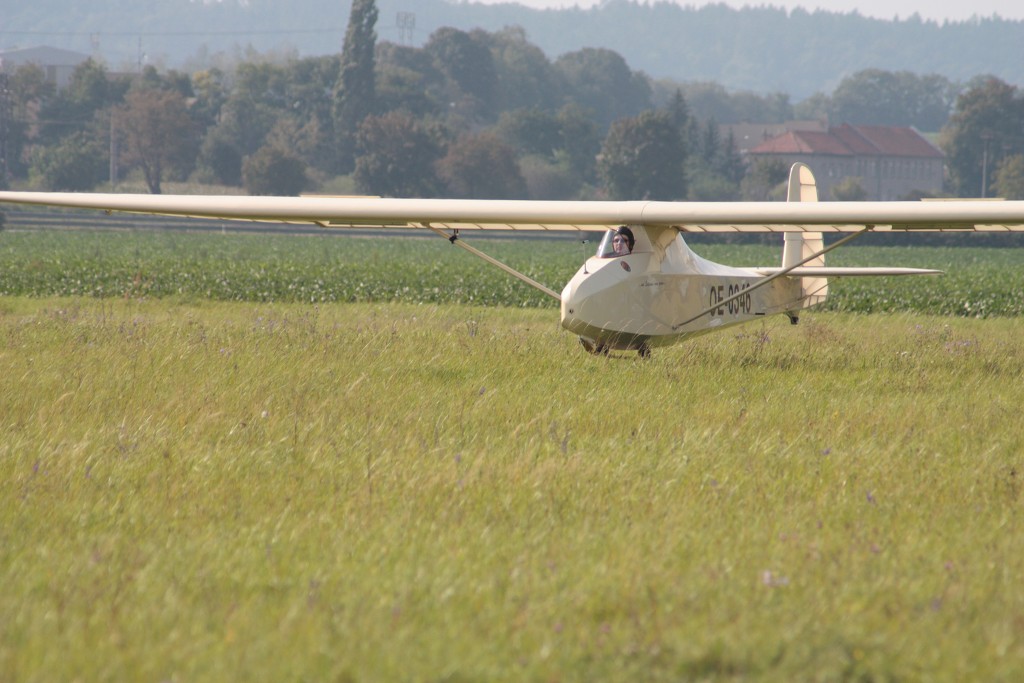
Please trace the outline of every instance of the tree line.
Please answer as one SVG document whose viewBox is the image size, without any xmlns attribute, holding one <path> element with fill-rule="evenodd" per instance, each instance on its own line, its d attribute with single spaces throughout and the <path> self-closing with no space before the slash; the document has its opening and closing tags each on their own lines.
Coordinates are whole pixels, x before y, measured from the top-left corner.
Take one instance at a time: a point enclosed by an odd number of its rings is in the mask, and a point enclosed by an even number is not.
<svg viewBox="0 0 1024 683">
<path fill-rule="evenodd" d="M 785 168 L 748 168 L 718 124 L 740 118 L 764 122 L 827 116 L 834 122 L 915 126 L 938 131 L 947 157 L 950 195 L 1024 196 L 1024 97 L 1018 88 L 993 77 L 980 77 L 962 86 L 936 76 L 866 69 L 844 79 L 831 95 L 819 94 L 793 106 L 785 96 L 730 93 L 715 84 L 656 81 L 631 68 L 620 54 L 605 48 L 583 48 L 551 60 L 516 27 L 496 31 L 438 28 L 420 48 L 376 40 L 377 9 L 373 0 L 354 0 L 342 54 L 277 60 L 254 57 L 228 68 L 208 68 L 189 73 L 148 67 L 136 76 L 116 75 L 94 60 L 77 68 L 68 87 L 57 91 L 39 67 L 24 66 L 8 78 L 11 117 L 4 128 L 7 170 L 16 183 L 42 189 L 87 191 L 132 175 L 157 194 L 168 180 L 246 188 L 251 194 L 295 194 L 307 190 L 350 192 L 388 196 L 563 199 L 578 198 L 723 200 L 760 197 L 782 180 Z"/>
</svg>

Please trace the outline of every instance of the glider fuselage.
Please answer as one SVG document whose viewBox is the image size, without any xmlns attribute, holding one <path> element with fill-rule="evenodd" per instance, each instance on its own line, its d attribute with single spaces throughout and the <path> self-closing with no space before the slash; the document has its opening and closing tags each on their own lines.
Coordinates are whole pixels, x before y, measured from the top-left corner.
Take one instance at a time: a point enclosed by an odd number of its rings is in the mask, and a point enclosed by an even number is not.
<svg viewBox="0 0 1024 683">
<path fill-rule="evenodd" d="M 801 278 L 783 277 L 761 287 L 753 287 L 765 277 L 754 269 L 725 266 L 702 258 L 689 249 L 678 230 L 638 227 L 633 228 L 636 240 L 632 253 L 620 257 L 590 257 L 564 288 L 561 295 L 561 325 L 579 336 L 585 345 L 593 350 L 640 350 L 669 344 L 703 333 L 801 307 Z"/>
</svg>

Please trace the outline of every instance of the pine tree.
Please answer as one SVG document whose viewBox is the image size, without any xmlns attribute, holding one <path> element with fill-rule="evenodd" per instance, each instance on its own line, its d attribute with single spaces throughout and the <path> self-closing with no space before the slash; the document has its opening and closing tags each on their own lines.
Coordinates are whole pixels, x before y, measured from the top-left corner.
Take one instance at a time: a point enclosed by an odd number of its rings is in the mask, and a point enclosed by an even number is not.
<svg viewBox="0 0 1024 683">
<path fill-rule="evenodd" d="M 744 161 L 737 148 L 734 134 L 731 129 L 727 135 L 726 139 L 722 148 L 717 170 L 727 179 L 738 185 L 741 181 L 746 171 Z"/>
<path fill-rule="evenodd" d="M 679 131 L 684 143 L 689 150 L 697 150 L 699 143 L 699 125 L 690 108 L 681 89 L 677 88 L 668 106 L 669 115 Z"/>
<path fill-rule="evenodd" d="M 679 130 L 681 135 L 686 137 L 691 121 L 691 115 L 688 103 L 686 101 L 681 89 L 677 88 L 668 106 L 669 113 L 673 122 Z"/>
<path fill-rule="evenodd" d="M 375 50 L 376 36 L 374 28 L 379 14 L 374 0 L 353 0 L 350 16 L 342 53 L 339 77 L 335 88 L 333 114 L 337 147 L 337 170 L 342 173 L 351 173 L 355 162 L 355 139 L 359 124 L 374 111 L 375 101 Z"/>
<path fill-rule="evenodd" d="M 701 138 L 699 153 L 706 165 L 710 168 L 715 168 L 717 160 L 721 152 L 722 143 L 718 125 L 713 115 L 705 123 Z"/>
</svg>

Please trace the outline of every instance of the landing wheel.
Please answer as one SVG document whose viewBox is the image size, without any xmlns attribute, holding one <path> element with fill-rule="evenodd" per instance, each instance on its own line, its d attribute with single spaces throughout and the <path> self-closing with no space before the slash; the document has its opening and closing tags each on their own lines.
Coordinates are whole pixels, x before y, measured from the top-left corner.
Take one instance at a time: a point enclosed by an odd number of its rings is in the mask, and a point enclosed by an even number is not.
<svg viewBox="0 0 1024 683">
<path fill-rule="evenodd" d="M 637 349 L 639 357 L 642 359 L 646 359 L 650 358 L 651 354 L 651 349 L 645 344 Z"/>
<path fill-rule="evenodd" d="M 593 355 L 608 355 L 609 351 L 609 348 L 603 344 L 598 343 L 592 340 L 583 337 L 579 337 L 579 340 L 584 350 Z"/>
</svg>

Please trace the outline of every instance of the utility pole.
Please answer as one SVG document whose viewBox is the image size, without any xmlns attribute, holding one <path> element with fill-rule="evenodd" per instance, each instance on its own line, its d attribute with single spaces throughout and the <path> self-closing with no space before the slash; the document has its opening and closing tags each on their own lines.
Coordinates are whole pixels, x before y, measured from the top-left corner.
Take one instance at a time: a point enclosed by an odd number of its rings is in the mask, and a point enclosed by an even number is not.
<svg viewBox="0 0 1024 683">
<path fill-rule="evenodd" d="M 109 170 L 109 175 L 111 191 L 114 191 L 118 182 L 118 157 L 119 153 L 118 140 L 116 126 L 116 113 L 111 109 L 110 118 L 110 146 L 109 153 L 110 157 Z"/>
<path fill-rule="evenodd" d="M 986 130 L 979 134 L 983 142 L 982 176 L 981 189 L 981 198 L 987 198 L 987 178 L 988 156 L 989 144 L 995 135 L 990 131 Z"/>
</svg>

